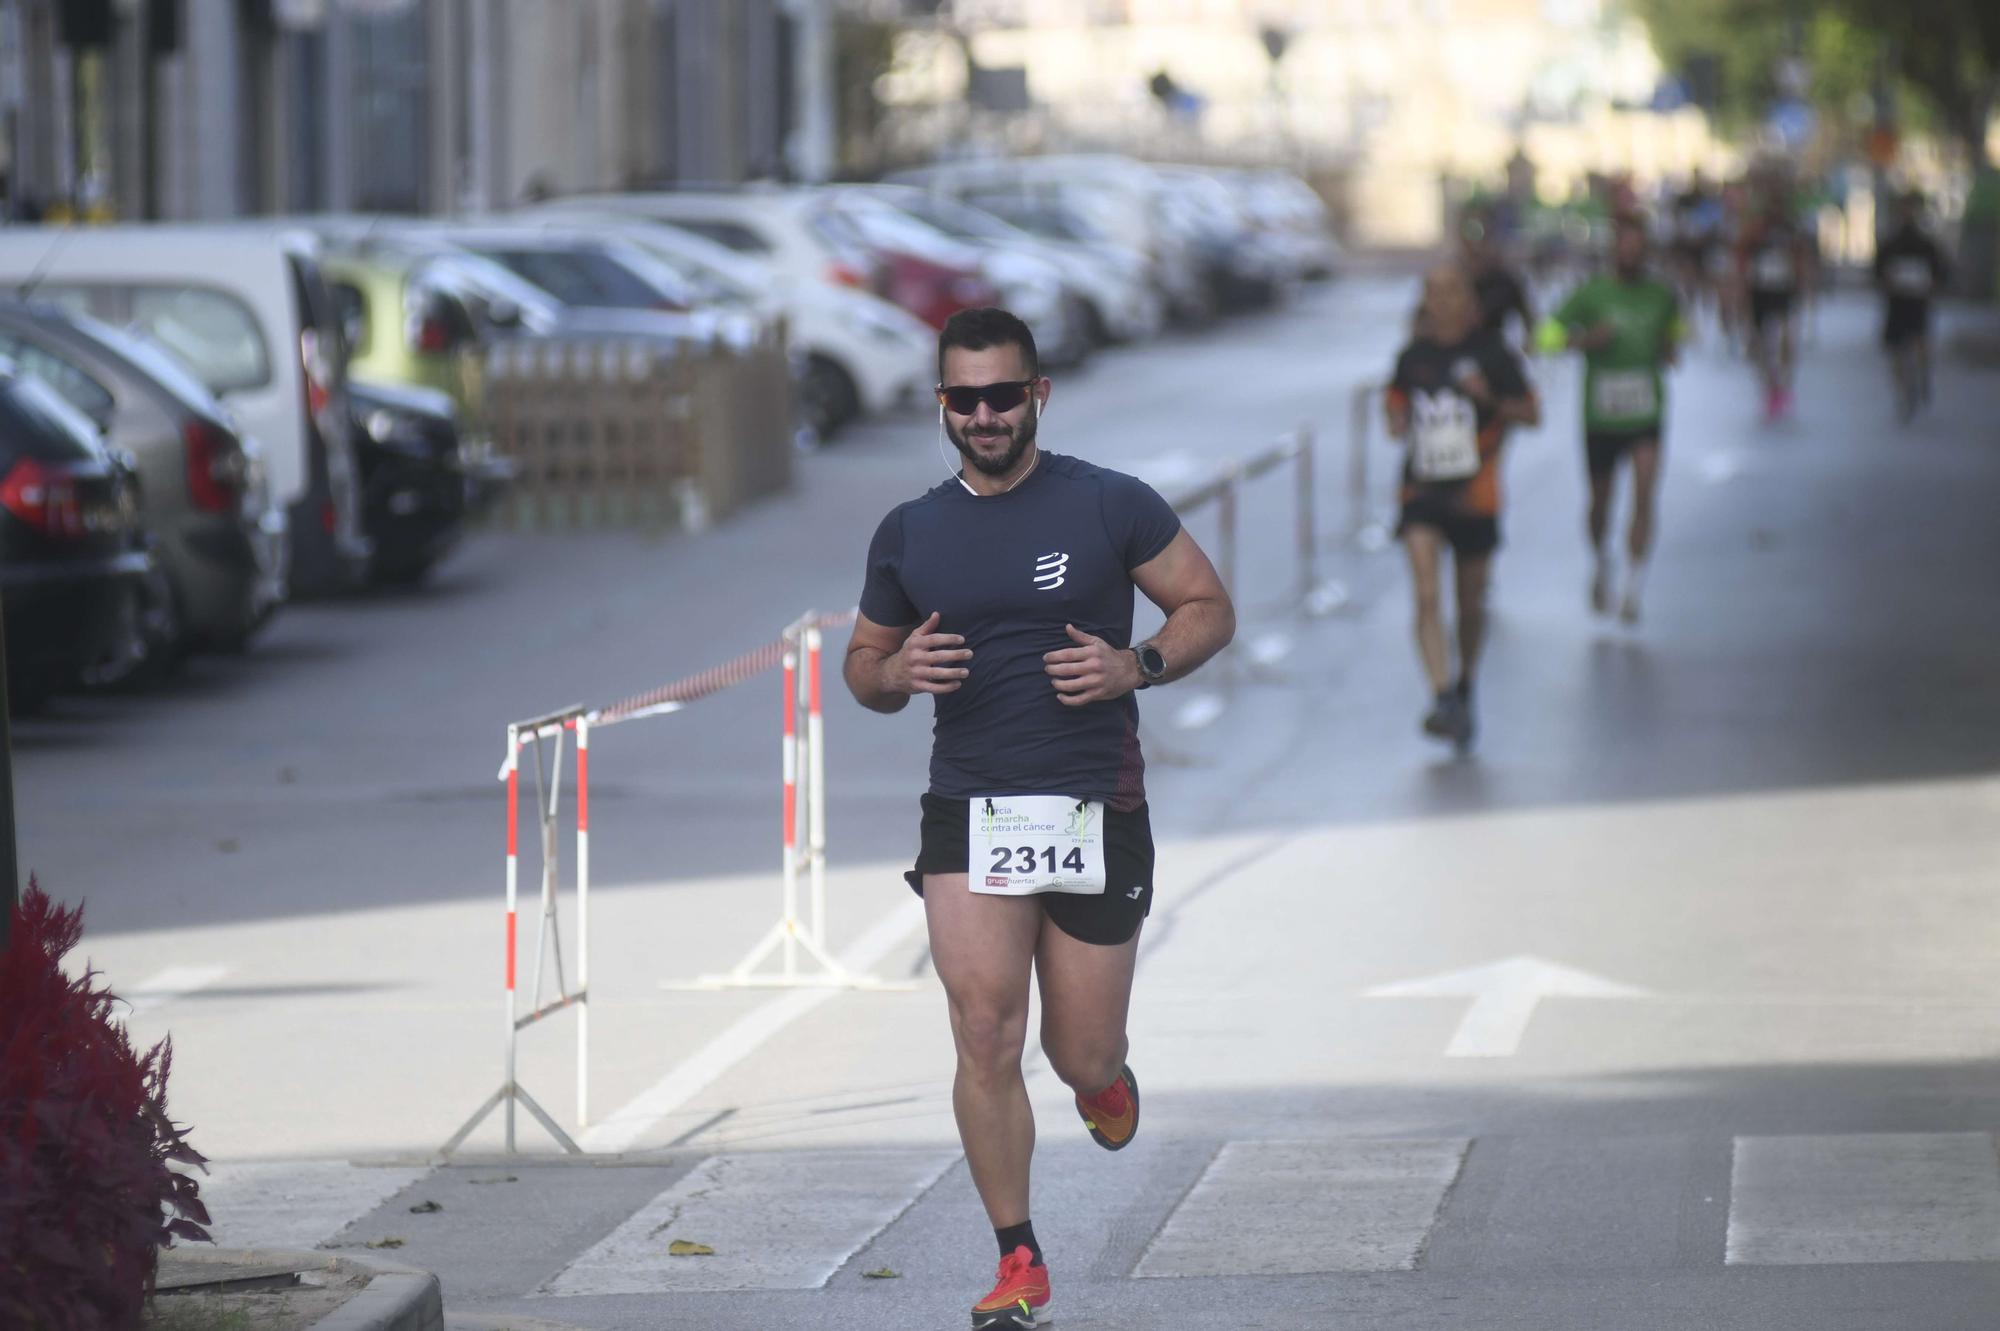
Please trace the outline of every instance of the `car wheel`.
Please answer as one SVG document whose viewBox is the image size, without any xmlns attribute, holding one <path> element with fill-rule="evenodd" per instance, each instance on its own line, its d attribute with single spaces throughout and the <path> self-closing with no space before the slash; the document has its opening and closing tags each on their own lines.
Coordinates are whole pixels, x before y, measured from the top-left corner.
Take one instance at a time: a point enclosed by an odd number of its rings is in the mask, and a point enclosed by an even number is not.
<svg viewBox="0 0 2000 1331">
<path fill-rule="evenodd" d="M 841 427 L 858 415 L 860 408 L 858 391 L 847 372 L 831 360 L 820 356 L 810 356 L 799 385 L 799 404 L 802 420 L 822 440 L 828 439 Z"/>
</svg>

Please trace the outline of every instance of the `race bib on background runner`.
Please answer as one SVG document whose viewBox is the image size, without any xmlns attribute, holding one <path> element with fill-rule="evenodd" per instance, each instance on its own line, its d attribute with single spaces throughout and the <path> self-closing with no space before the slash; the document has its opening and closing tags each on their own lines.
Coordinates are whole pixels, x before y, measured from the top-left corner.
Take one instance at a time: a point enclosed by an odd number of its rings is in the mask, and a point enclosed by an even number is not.
<svg viewBox="0 0 2000 1331">
<path fill-rule="evenodd" d="M 973 797 L 968 803 L 969 884 L 975 893 L 1018 896 L 1048 892 L 1102 894 L 1106 886 L 1103 851 L 1105 812 L 1103 803 L 1043 795 Z"/>
<path fill-rule="evenodd" d="M 1432 393 L 1420 391 L 1413 395 L 1411 421 L 1411 463 L 1413 476 L 1420 482 L 1442 483 L 1466 480 L 1477 473 L 1480 465 L 1477 441 L 1477 416 L 1473 403 L 1457 392 Z"/>
<path fill-rule="evenodd" d="M 1603 370 L 1594 375 L 1592 385 L 1594 415 L 1609 419 L 1623 419 L 1652 416 L 1657 410 L 1656 384 L 1650 370 Z"/>
<path fill-rule="evenodd" d="M 1754 259 L 1752 269 L 1756 286 L 1768 290 L 1788 290 L 1795 284 L 1793 257 L 1787 250 L 1775 246 L 1759 250 Z"/>
<path fill-rule="evenodd" d="M 1925 297 L 1931 294 L 1933 283 L 1933 272 L 1930 262 L 1925 258 L 1914 256 L 1903 256 L 1890 261 L 1886 267 L 1887 286 L 1895 294 L 1907 297 Z"/>
</svg>

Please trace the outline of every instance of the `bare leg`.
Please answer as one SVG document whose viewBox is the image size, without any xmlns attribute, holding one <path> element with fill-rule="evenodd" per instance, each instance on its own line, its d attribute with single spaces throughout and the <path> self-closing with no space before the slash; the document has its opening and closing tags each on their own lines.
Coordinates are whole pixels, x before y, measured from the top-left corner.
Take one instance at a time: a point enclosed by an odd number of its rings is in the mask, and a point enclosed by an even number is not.
<svg viewBox="0 0 2000 1331">
<path fill-rule="evenodd" d="M 933 961 L 946 992 L 957 1058 L 953 1095 L 955 1116 L 972 1179 L 995 1229 L 1028 1221 L 1030 1165 L 1036 1133 L 1021 1068 L 1028 1009 L 1030 971 L 1045 912 L 1037 898 L 991 896 L 970 892 L 965 874 L 924 875 L 924 897 Z"/>
<path fill-rule="evenodd" d="M 1138 951 L 1138 934 L 1123 944 L 1105 945 L 1082 942 L 1068 935 L 1052 922 L 1045 922 L 1036 954 L 1036 970 L 1042 1004 L 1041 1042 L 1044 1054 L 1058 1077 L 1078 1094 L 1095 1095 L 1116 1080 L 1129 1052 L 1126 1027 Z"/>
<path fill-rule="evenodd" d="M 1630 451 L 1633 479 L 1633 504 L 1628 532 L 1628 555 L 1633 564 L 1646 563 L 1653 546 L 1656 523 L 1656 498 L 1660 456 L 1658 440 L 1646 440 L 1634 445 Z"/>
<path fill-rule="evenodd" d="M 1486 634 L 1486 595 L 1490 577 L 1491 559 L 1490 555 L 1475 559 L 1460 557 L 1455 559 L 1460 679 L 1469 687 L 1474 681 Z"/>
<path fill-rule="evenodd" d="M 1409 527 L 1404 538 L 1413 578 L 1416 615 L 1416 635 L 1421 660 L 1433 692 L 1442 693 L 1450 684 L 1449 648 L 1441 614 L 1439 587 L 1443 535 L 1435 528 L 1419 525 Z"/>
<path fill-rule="evenodd" d="M 1602 471 L 1591 471 L 1589 477 L 1589 504 L 1587 524 L 1588 536 L 1593 553 L 1601 557 L 1604 552 L 1610 523 L 1611 509 L 1615 492 L 1616 468 Z"/>
</svg>

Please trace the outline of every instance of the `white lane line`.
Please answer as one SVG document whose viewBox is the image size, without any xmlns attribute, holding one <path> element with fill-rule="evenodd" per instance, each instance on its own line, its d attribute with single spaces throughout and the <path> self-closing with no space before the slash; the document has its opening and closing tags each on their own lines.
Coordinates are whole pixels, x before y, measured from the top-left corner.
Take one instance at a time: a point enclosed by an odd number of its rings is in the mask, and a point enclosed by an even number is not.
<svg viewBox="0 0 2000 1331">
<path fill-rule="evenodd" d="M 1446 1057 L 1505 1057 L 1515 1055 L 1542 998 L 1550 996 L 1608 999 L 1628 999 L 1646 996 L 1645 991 L 1533 957 L 1517 957 L 1470 969 L 1368 989 L 1363 995 L 1370 998 L 1467 997 L 1473 999 L 1444 1051 Z"/>
<path fill-rule="evenodd" d="M 213 1223 L 206 1227 L 221 1247 L 309 1249 L 333 1238 L 353 1222 L 371 1213 L 384 1201 L 431 1172 L 425 1167 L 359 1167 L 343 1161 L 210 1162 L 207 1174 L 192 1170 Z"/>
<path fill-rule="evenodd" d="M 1736 1138 L 1725 1263 L 1735 1265 L 1797 1265 L 1917 1262 L 1989 1262 L 2000 1260 L 2000 1163 L 1993 1137 L 1987 1133 L 1877 1134 Z"/>
<path fill-rule="evenodd" d="M 834 1150 L 712 1156 L 578 1257 L 541 1291 L 554 1297 L 821 1288 L 848 1259 L 905 1212 L 960 1157 L 956 1151 Z M 713 1248 L 712 1256 L 673 1256 L 669 1246 L 678 1240 Z"/>
<path fill-rule="evenodd" d="M 1250 1276 L 1414 1270 L 1446 1196 L 1458 1176 L 1470 1139 L 1412 1140 L 1354 1140 L 1227 1143 L 1149 1245 L 1132 1274 L 1137 1277 Z"/>
<path fill-rule="evenodd" d="M 159 972 L 129 992 L 121 995 L 129 1006 L 129 1015 L 145 1012 L 209 986 L 229 973 L 231 968 L 223 966 L 171 967 Z"/>
<path fill-rule="evenodd" d="M 640 1095 L 580 1136 L 579 1145 L 588 1153 L 614 1153 L 628 1150 L 651 1130 L 788 1025 L 843 991 L 826 988 L 790 991 L 746 1013 Z M 851 972 L 866 973 L 924 924 L 922 904 L 913 898 L 886 914 L 839 959 Z"/>
</svg>

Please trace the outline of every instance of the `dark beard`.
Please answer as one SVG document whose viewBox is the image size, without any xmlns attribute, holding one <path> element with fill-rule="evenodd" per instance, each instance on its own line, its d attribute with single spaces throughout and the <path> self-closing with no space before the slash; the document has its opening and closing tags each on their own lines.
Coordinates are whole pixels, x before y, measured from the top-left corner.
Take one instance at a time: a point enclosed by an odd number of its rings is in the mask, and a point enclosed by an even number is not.
<svg viewBox="0 0 2000 1331">
<path fill-rule="evenodd" d="M 976 469 L 988 476 L 1003 476 L 1016 466 L 1036 437 L 1039 414 L 1032 410 L 1019 430 L 1009 430 L 1010 445 L 998 460 L 988 461 L 969 448 L 961 434 L 946 423 L 946 433 L 963 458 Z"/>
</svg>

